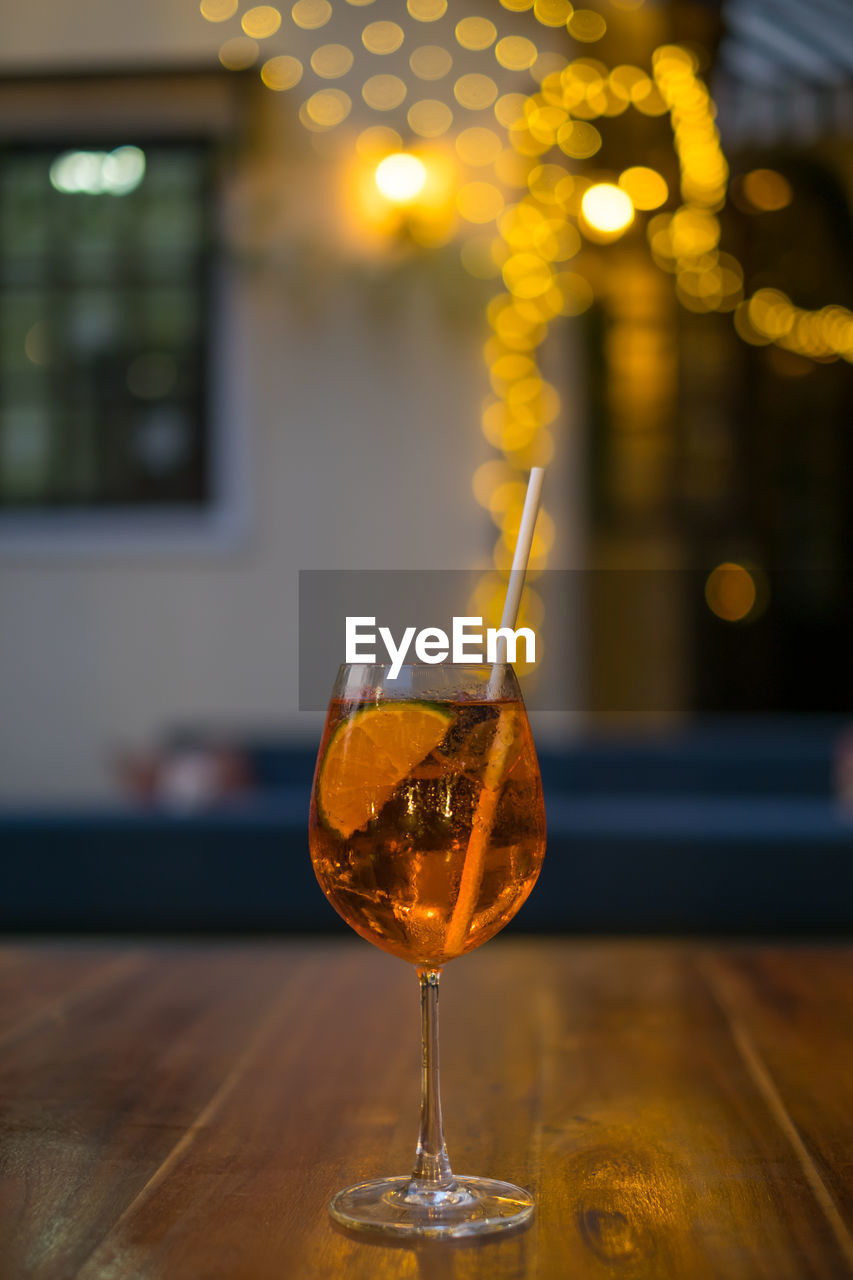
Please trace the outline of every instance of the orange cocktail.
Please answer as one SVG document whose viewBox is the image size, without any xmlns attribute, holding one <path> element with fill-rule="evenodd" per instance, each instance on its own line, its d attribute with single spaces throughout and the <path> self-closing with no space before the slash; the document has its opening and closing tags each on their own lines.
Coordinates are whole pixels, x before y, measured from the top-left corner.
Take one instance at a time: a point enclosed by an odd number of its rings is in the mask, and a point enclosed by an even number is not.
<svg viewBox="0 0 853 1280">
<path fill-rule="evenodd" d="M 341 667 L 332 696 L 314 778 L 310 814 L 310 847 L 317 878 L 333 906 L 360 936 L 418 967 L 422 1015 L 422 1096 L 420 1129 L 412 1174 L 374 1179 L 337 1191 L 329 1205 L 334 1219 L 352 1229 L 415 1237 L 454 1237 L 501 1231 L 529 1222 L 535 1206 L 530 1190 L 496 1178 L 453 1173 L 443 1137 L 438 1068 L 438 987 L 442 965 L 491 938 L 514 916 L 534 885 L 546 845 L 544 807 L 537 760 L 518 684 L 510 667 L 411 666 L 394 675 L 388 667 L 357 665 Z"/>
<path fill-rule="evenodd" d="M 384 950 L 418 965 L 437 967 L 488 940 L 513 917 L 532 889 L 541 866 L 545 837 L 544 807 L 535 750 L 521 700 L 375 700 L 362 703 L 336 698 L 331 702 L 318 758 L 317 777 L 310 817 L 311 854 L 317 878 L 333 906 L 355 931 Z"/>
</svg>

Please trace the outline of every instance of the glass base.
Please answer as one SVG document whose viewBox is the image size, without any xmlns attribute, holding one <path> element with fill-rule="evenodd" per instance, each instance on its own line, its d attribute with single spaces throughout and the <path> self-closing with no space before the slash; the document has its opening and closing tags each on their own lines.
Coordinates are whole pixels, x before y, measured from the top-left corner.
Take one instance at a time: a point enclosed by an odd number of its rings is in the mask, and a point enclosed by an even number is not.
<svg viewBox="0 0 853 1280">
<path fill-rule="evenodd" d="M 456 1238 L 495 1233 L 519 1227 L 531 1219 L 535 1205 L 533 1196 L 525 1190 L 507 1182 L 479 1177 L 457 1176 L 448 1188 L 432 1191 L 424 1190 L 422 1183 L 414 1183 L 410 1175 L 363 1182 L 338 1192 L 330 1202 L 328 1210 L 337 1223 L 352 1230 L 382 1234 L 395 1237 Z"/>
</svg>

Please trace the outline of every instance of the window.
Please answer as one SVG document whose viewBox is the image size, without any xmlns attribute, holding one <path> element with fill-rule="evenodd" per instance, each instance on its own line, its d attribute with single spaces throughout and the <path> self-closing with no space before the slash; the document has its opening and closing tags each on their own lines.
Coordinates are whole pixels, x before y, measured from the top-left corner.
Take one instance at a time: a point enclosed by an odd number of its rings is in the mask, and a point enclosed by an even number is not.
<svg viewBox="0 0 853 1280">
<path fill-rule="evenodd" d="M 0 513 L 200 510 L 211 499 L 212 463 L 206 399 L 207 322 L 211 264 L 211 143 L 174 139 L 147 142 L 123 135 L 92 145 L 7 144 L 0 152 Z"/>
</svg>

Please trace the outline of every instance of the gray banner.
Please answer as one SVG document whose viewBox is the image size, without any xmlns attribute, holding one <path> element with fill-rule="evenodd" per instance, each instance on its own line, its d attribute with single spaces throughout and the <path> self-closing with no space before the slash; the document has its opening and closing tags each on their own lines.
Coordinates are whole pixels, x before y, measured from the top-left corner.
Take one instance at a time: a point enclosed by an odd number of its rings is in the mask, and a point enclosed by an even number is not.
<svg viewBox="0 0 853 1280">
<path fill-rule="evenodd" d="M 839 711 L 847 698 L 834 637 L 851 634 L 849 599 L 836 574 L 824 570 L 768 572 L 726 564 L 714 570 L 658 570 L 544 571 L 528 585 L 522 624 L 532 626 L 537 643 L 534 667 L 525 667 L 523 641 L 515 665 L 529 710 L 601 714 L 635 712 L 667 715 L 693 705 L 711 710 L 718 699 L 725 708 L 728 688 L 739 691 L 729 702 L 740 709 L 772 710 L 780 681 L 789 681 L 791 671 L 813 669 L 818 653 L 824 666 L 835 669 Z M 484 617 L 482 631 L 497 624 L 504 589 L 499 576 L 464 570 L 307 570 L 299 574 L 299 698 L 302 711 L 324 711 L 339 666 L 346 661 L 347 619 L 363 619 L 357 661 L 390 663 L 408 630 L 408 648 L 401 660 L 417 663 L 416 636 L 426 629 L 439 629 L 452 638 L 454 618 Z M 379 628 L 388 630 L 394 651 L 389 653 Z M 470 644 L 464 660 L 469 661 L 476 644 Z M 433 634 L 432 655 L 441 648 Z"/>
</svg>

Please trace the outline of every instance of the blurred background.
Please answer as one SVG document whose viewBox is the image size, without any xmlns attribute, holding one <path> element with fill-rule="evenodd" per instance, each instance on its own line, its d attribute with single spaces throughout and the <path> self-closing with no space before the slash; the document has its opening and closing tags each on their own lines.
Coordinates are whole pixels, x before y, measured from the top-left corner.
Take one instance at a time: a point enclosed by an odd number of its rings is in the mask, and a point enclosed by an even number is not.
<svg viewBox="0 0 853 1280">
<path fill-rule="evenodd" d="M 279 8 L 233 0 L 33 0 L 3 15 L 0 45 L 0 814 L 4 928 L 266 929 L 334 926 L 308 865 L 304 812 L 321 717 L 298 709 L 298 573 L 306 569 L 472 569 L 472 612 L 498 613 L 529 466 L 549 467 L 525 611 L 558 661 L 571 713 L 536 717 L 551 822 L 546 891 L 532 897 L 522 928 L 836 932 L 849 928 L 853 791 L 851 636 L 853 545 L 853 240 L 853 12 L 843 0 L 606 0 L 586 9 L 562 0 L 304 0 Z M 574 569 L 574 588 L 556 601 L 538 573 Z"/>
</svg>

